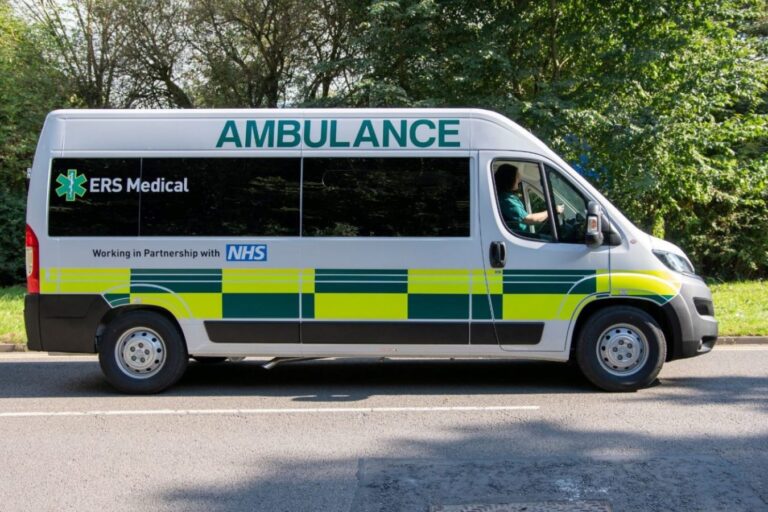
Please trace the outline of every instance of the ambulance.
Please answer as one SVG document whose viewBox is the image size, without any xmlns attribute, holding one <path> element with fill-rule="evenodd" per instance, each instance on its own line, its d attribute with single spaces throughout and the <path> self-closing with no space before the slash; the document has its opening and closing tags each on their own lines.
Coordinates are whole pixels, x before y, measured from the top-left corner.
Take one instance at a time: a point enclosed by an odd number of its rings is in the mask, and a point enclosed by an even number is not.
<svg viewBox="0 0 768 512">
<path fill-rule="evenodd" d="M 240 109 L 236 110 L 59 110 L 47 115 L 30 173 L 26 227 L 27 287 L 25 319 L 29 350 L 97 354 L 106 380 L 120 391 L 136 394 L 161 392 L 181 379 L 190 359 L 207 363 L 247 357 L 272 358 L 268 365 L 308 358 L 494 358 L 574 362 L 597 388 L 610 391 L 635 391 L 654 383 L 664 362 L 709 353 L 717 340 L 717 325 L 710 291 L 679 247 L 642 232 L 567 163 L 532 134 L 498 113 L 475 109 Z"/>
</svg>

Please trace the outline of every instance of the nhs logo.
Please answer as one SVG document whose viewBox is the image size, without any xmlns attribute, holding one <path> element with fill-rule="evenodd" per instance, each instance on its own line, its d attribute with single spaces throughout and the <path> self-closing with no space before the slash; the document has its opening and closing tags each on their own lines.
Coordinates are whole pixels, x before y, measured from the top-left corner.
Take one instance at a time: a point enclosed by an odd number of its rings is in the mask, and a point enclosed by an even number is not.
<svg viewBox="0 0 768 512">
<path fill-rule="evenodd" d="M 237 261 L 256 262 L 267 261 L 267 244 L 226 244 L 226 261 Z"/>
</svg>

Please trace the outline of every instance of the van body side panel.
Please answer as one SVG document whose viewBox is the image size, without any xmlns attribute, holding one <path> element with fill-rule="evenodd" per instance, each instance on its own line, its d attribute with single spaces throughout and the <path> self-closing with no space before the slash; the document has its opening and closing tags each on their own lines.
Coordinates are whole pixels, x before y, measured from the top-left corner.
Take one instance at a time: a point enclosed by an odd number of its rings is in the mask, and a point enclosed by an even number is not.
<svg viewBox="0 0 768 512">
<path fill-rule="evenodd" d="M 636 297 L 675 310 L 683 335 L 677 358 L 693 354 L 701 339 L 717 336 L 714 317 L 696 317 L 694 299 L 705 296 L 706 287 L 683 283 L 652 256 L 639 231 L 562 160 L 527 131 L 499 115 L 472 109 L 61 111 L 49 114 L 38 143 L 29 190 L 27 221 L 40 243 L 40 292 L 25 299 L 25 321 L 31 350 L 95 352 L 98 324 L 109 311 L 126 307 L 159 307 L 178 320 L 191 355 L 230 356 L 473 356 L 567 360 L 574 321 L 587 303 L 609 297 Z M 323 227 L 269 236 L 194 232 L 208 218 L 216 218 L 216 206 L 201 201 L 217 195 L 230 200 L 232 190 L 266 189 L 268 198 L 236 205 L 224 228 L 233 229 L 266 218 L 261 207 L 287 189 L 281 181 L 257 175 L 252 183 L 232 185 L 242 165 L 265 160 L 301 162 L 302 180 L 307 159 L 466 159 L 468 163 L 470 232 L 460 236 L 350 236 L 346 222 L 323 233 Z M 623 245 L 612 249 L 609 263 L 608 248 L 589 249 L 582 245 L 553 247 L 512 237 L 499 219 L 487 162 L 499 156 L 541 160 L 555 166 L 602 203 L 621 231 Z M 135 235 L 87 234 L 89 223 L 102 225 L 125 215 L 99 209 L 98 219 L 77 212 L 118 189 L 119 185 L 144 198 L 135 215 L 154 209 L 153 236 L 137 221 Z M 488 241 L 505 240 L 509 252 L 505 269 L 489 267 Z M 186 165 L 197 158 L 223 163 L 222 172 L 201 170 L 199 175 L 214 178 L 198 184 Z M 102 159 L 125 160 L 123 182 L 90 166 Z M 181 233 L 167 233 L 164 219 L 180 212 Z M 305 197 L 286 208 L 277 208 L 282 214 L 299 215 L 309 199 Z M 416 202 L 398 208 L 413 215 L 413 225 L 421 223 Z M 320 172 L 314 187 L 339 185 Z M 49 210 L 63 215 L 50 233 Z M 173 159 L 185 161 L 166 170 L 165 163 Z M 440 185 L 425 180 L 424 187 Z"/>
</svg>

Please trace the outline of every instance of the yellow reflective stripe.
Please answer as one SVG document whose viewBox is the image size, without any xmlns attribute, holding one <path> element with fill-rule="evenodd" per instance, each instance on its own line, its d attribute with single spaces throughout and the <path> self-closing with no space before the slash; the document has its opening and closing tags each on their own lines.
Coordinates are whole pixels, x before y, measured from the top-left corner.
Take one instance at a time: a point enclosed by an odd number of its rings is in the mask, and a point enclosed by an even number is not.
<svg viewBox="0 0 768 512">
<path fill-rule="evenodd" d="M 315 292 L 315 270 L 307 268 L 302 270 L 301 275 L 301 292 L 310 294 Z"/>
<path fill-rule="evenodd" d="M 468 270 L 464 269 L 408 269 L 408 293 L 421 294 L 468 294 L 470 289 L 470 274 Z"/>
<path fill-rule="evenodd" d="M 503 297 L 502 308 L 502 320 L 543 320 L 554 319 L 558 316 L 563 299 L 566 295 L 556 294 L 505 294 Z"/>
<path fill-rule="evenodd" d="M 191 314 L 192 318 L 218 319 L 223 318 L 222 298 L 222 294 L 216 293 L 180 293 L 176 295 L 185 303 Z"/>
<path fill-rule="evenodd" d="M 588 295 L 576 294 L 561 296 L 561 302 L 557 312 L 551 319 L 564 320 L 569 320 L 572 318 L 573 314 L 579 305 L 585 298 L 589 297 Z"/>
<path fill-rule="evenodd" d="M 130 293 L 131 270 L 127 268 L 69 268 L 52 267 L 41 269 L 41 293 L 74 293 L 129 294 L 128 301 L 119 298 L 111 305 L 118 306 L 125 302 L 146 304 L 166 308 L 179 318 L 222 318 L 222 297 L 222 293 L 272 293 L 314 294 L 314 317 L 318 319 L 338 319 L 363 320 L 367 319 L 408 320 L 408 294 L 404 293 L 315 293 L 315 269 L 303 269 L 223 268 L 221 293 Z M 407 288 L 409 294 L 503 295 L 503 271 L 499 269 L 409 269 Z M 610 293 L 614 295 L 657 297 L 670 297 L 678 294 L 681 284 L 676 274 L 663 270 L 623 270 L 610 272 L 606 269 L 598 269 L 595 276 L 597 293 Z M 502 301 L 502 319 L 507 320 L 568 320 L 587 295 L 547 294 L 505 294 Z"/>
<path fill-rule="evenodd" d="M 176 294 L 164 293 L 131 293 L 129 301 L 130 305 L 148 305 L 160 307 L 166 309 L 177 318 L 188 318 L 192 317 L 189 310 Z"/>
<path fill-rule="evenodd" d="M 64 293 L 103 293 L 108 292 L 112 289 L 120 286 L 124 286 L 130 283 L 130 270 L 123 268 L 58 268 L 59 283 L 58 291 Z"/>
<path fill-rule="evenodd" d="M 473 294 L 483 294 L 487 293 L 487 287 L 486 282 L 485 271 L 481 269 L 473 269 L 469 271 L 470 275 L 470 292 Z"/>
<path fill-rule="evenodd" d="M 43 268 L 40 272 L 40 289 L 41 293 L 54 293 L 58 292 L 59 280 L 59 268 Z"/>
<path fill-rule="evenodd" d="M 299 269 L 246 269 L 222 268 L 222 293 L 299 293 Z"/>
<path fill-rule="evenodd" d="M 502 320 L 569 320 L 580 303 L 589 296 L 584 294 L 507 294 L 503 296 L 502 309 Z"/>
<path fill-rule="evenodd" d="M 503 293 L 503 271 L 500 269 L 494 269 L 485 272 L 487 280 L 488 293 L 496 295 Z"/>
<path fill-rule="evenodd" d="M 646 271 L 642 272 L 632 271 L 620 271 L 611 274 L 611 293 L 615 295 L 649 295 L 674 296 L 678 294 L 681 286 L 680 280 L 675 279 L 670 273 L 655 271 Z"/>
<path fill-rule="evenodd" d="M 596 272 L 596 292 L 601 293 L 606 293 L 610 292 L 610 272 L 606 269 L 598 269 Z"/>
<path fill-rule="evenodd" d="M 388 293 L 377 294 L 343 293 L 319 293 L 314 295 L 315 319 L 335 319 L 408 320 L 408 294 Z"/>
</svg>

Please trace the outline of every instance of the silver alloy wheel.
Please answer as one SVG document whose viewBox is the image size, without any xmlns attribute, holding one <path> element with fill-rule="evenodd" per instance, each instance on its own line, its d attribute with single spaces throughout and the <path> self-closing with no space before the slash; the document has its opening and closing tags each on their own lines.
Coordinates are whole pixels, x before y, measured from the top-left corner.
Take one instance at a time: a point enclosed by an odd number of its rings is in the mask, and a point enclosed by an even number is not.
<svg viewBox="0 0 768 512">
<path fill-rule="evenodd" d="M 146 379 L 155 375 L 161 370 L 166 361 L 166 346 L 162 337 L 154 330 L 144 327 L 134 327 L 123 333 L 115 346 L 115 358 L 121 371 L 132 378 L 141 379 Z"/>
<path fill-rule="evenodd" d="M 596 347 L 597 357 L 603 369 L 616 376 L 627 376 L 638 372 L 647 362 L 649 355 L 649 345 L 645 335 L 634 326 L 626 324 L 616 324 L 605 330 L 600 336 Z"/>
</svg>

